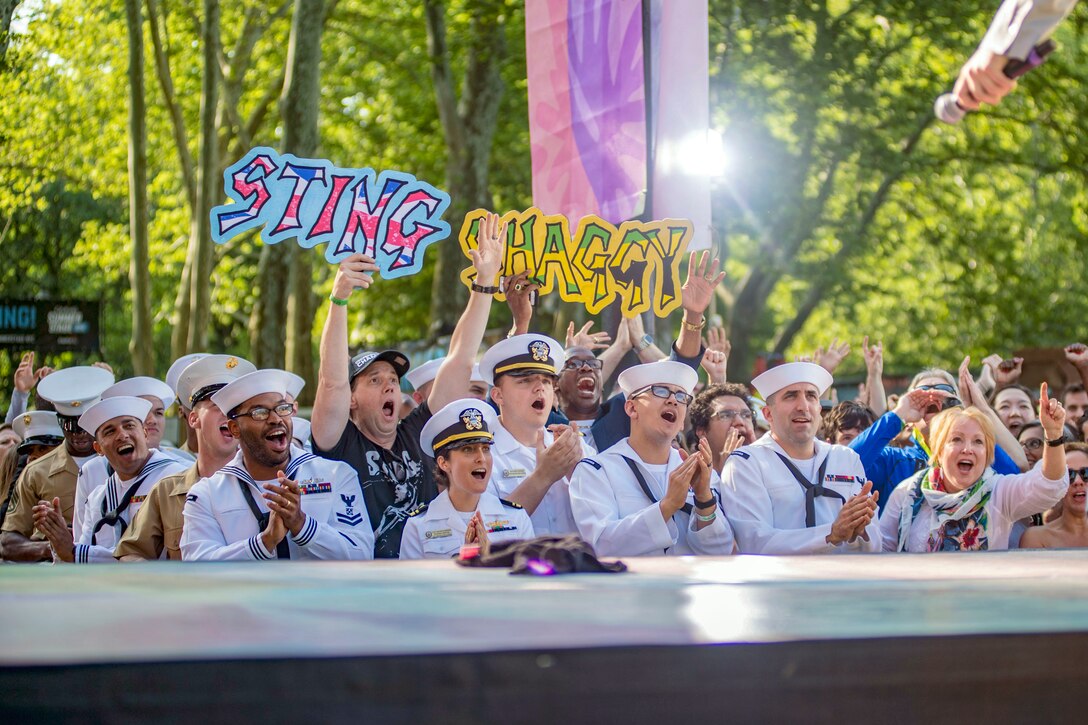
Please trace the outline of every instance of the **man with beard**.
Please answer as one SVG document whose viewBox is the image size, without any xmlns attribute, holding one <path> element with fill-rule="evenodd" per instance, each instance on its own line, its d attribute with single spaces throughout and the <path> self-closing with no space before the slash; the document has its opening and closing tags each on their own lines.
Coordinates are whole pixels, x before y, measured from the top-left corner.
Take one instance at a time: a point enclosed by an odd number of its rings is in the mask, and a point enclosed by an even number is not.
<svg viewBox="0 0 1088 725">
<path fill-rule="evenodd" d="M 196 463 L 182 473 L 163 478 L 152 490 L 133 518 L 129 527 L 114 550 L 114 557 L 123 560 L 152 560 L 161 558 L 165 552 L 166 559 L 181 560 L 180 540 L 184 524 L 183 510 L 188 492 L 199 479 L 213 476 L 237 454 L 238 445 L 229 428 L 227 418 L 210 397 L 229 382 L 257 370 L 249 361 L 228 355 L 206 355 L 197 359 L 178 376 L 176 392 L 178 399 L 189 412 L 188 421 L 198 448 Z"/>
<path fill-rule="evenodd" d="M 701 439 L 699 450 L 684 458 L 671 444 L 684 426 L 687 411 L 698 376 L 690 367 L 676 361 L 663 361 L 630 367 L 619 376 L 619 385 L 626 395 L 625 409 L 631 420 L 631 435 L 601 453 L 579 461 L 570 483 L 571 504 L 580 535 L 588 541 L 600 556 L 689 555 L 693 554 L 726 555 L 733 553 L 733 534 L 718 506 L 719 478 L 711 468 L 712 455 L 707 440 Z"/>
<path fill-rule="evenodd" d="M 829 371 L 814 363 L 796 362 L 774 367 L 753 379 L 753 385 L 767 403 L 762 412 L 770 424 L 770 431 L 752 444 L 733 451 L 722 472 L 723 507 L 734 531 L 741 554 L 821 554 L 880 551 L 882 544 L 876 515 L 877 507 L 859 457 L 848 448 L 816 439 L 821 417 L 821 395 L 834 382 Z"/>
<path fill-rule="evenodd" d="M 58 500 L 64 521 L 70 527 L 74 512 L 76 481 L 81 466 L 95 456 L 94 437 L 79 427 L 78 418 L 115 381 L 112 373 L 100 367 L 80 366 L 55 372 L 42 379 L 37 388 L 37 397 L 54 404 L 65 443 L 27 466 L 14 487 L 0 537 L 0 550 L 6 561 L 50 561 L 53 555 L 43 533 L 35 530 L 33 508 L 40 501 Z"/>
<path fill-rule="evenodd" d="M 373 282 L 371 273 L 379 269 L 372 258 L 358 253 L 342 260 L 333 283 L 328 314 L 321 339 L 318 384 L 311 419 L 311 432 L 314 452 L 349 464 L 357 473 L 366 503 L 358 506 L 369 513 L 371 528 L 376 531 L 374 557 L 398 558 L 401 534 L 408 513 L 437 496 L 437 488 L 419 445 L 419 434 L 434 411 L 457 399 L 467 397 L 474 356 L 483 338 L 505 245 L 505 225 L 492 213 L 479 224 L 478 248 L 471 250 L 476 277 L 465 310 L 453 332 L 447 358 L 438 371 L 426 401 L 401 420 L 398 413 L 401 404 L 400 379 L 410 369 L 407 357 L 398 351 L 364 352 L 349 359 L 347 305 L 355 290 L 368 288 Z"/>
<path fill-rule="evenodd" d="M 294 403 L 287 400 L 292 391 L 299 392 L 304 380 L 283 370 L 265 369 L 239 377 L 213 394 L 211 400 L 227 418 L 231 435 L 239 441 L 239 451 L 227 466 L 193 485 L 186 497 L 180 547 L 183 560 L 368 559 L 373 558 L 373 534 L 355 471 L 343 463 L 319 458 L 291 445 Z"/>
<path fill-rule="evenodd" d="M 119 396 L 130 396 L 142 398 L 152 404 L 144 424 L 144 432 L 148 449 L 159 450 L 165 427 L 165 411 L 174 401 L 176 393 L 161 381 L 150 377 L 133 377 L 116 383 L 105 390 L 101 396 L 103 400 Z M 94 490 L 104 484 L 113 472 L 105 456 L 97 456 L 82 466 L 77 479 L 75 505 L 72 529 L 75 540 L 80 542 L 85 526 L 95 523 L 82 518 L 89 499 Z M 186 460 L 162 451 L 168 456 L 184 464 Z"/>
<path fill-rule="evenodd" d="M 116 396 L 104 399 L 90 407 L 79 419 L 80 426 L 95 437 L 94 449 L 107 460 L 112 471 L 106 482 L 91 493 L 83 515 L 87 523 L 77 543 L 61 514 L 59 498 L 39 501 L 34 508 L 35 526 L 45 534 L 53 551 L 55 561 L 82 563 L 114 563 L 113 550 L 129 521 L 156 482 L 163 477 L 183 470 L 183 465 L 174 459 L 148 447 L 144 431 L 144 422 L 152 408 L 152 402 L 132 396 Z"/>
<path fill-rule="evenodd" d="M 908 392 L 899 399 L 894 409 L 884 414 L 874 423 L 851 440 L 848 445 L 860 456 L 868 480 L 873 483 L 873 490 L 879 493 L 878 503 L 882 511 L 891 493 L 899 483 L 927 466 L 930 456 L 928 440 L 930 421 L 945 408 L 961 404 L 955 378 L 945 370 L 931 368 L 919 372 L 911 382 Z M 996 472 L 1002 474 L 1018 473 L 1022 468 L 1004 449 L 1002 443 L 1008 447 L 1008 440 L 999 437 L 993 467 Z M 905 448 L 889 445 L 909 424 L 913 426 L 911 442 Z M 1022 449 L 1012 438 L 1015 453 L 1026 462 Z M 997 425 L 998 433 L 1008 433 L 1003 426 Z M 982 400 L 977 404 L 985 406 L 986 402 Z"/>
<path fill-rule="evenodd" d="M 746 387 L 737 383 L 720 383 L 709 386 L 697 395 L 689 410 L 691 425 L 697 438 L 706 438 L 713 456 L 713 469 L 720 475 L 727 458 L 736 448 L 753 443 L 756 438 L 753 424 L 754 410 L 750 402 L 750 393 Z"/>
</svg>

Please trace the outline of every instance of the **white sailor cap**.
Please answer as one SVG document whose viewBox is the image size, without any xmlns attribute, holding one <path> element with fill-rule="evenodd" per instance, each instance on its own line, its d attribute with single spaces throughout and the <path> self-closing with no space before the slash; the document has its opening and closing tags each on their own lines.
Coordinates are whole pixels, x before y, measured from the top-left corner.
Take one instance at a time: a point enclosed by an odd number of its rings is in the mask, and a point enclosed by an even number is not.
<svg viewBox="0 0 1088 725">
<path fill-rule="evenodd" d="M 818 394 L 822 395 L 833 383 L 833 377 L 826 369 L 814 363 L 806 362 L 790 362 L 769 369 L 752 380 L 752 385 L 765 401 L 775 393 L 789 386 L 799 383 L 810 383 L 816 388 Z"/>
<path fill-rule="evenodd" d="M 24 440 L 18 445 L 21 453 L 24 446 L 39 445 L 55 445 L 63 440 L 63 432 L 60 426 L 56 413 L 49 411 L 29 411 L 18 417 L 13 421 L 12 426 L 15 432 Z"/>
<path fill-rule="evenodd" d="M 276 393 L 286 396 L 293 389 L 300 391 L 304 385 L 304 380 L 295 374 L 280 369 L 262 369 L 242 376 L 230 382 L 212 395 L 211 399 L 225 415 L 229 415 L 232 410 L 251 398 L 268 393 Z"/>
<path fill-rule="evenodd" d="M 160 399 L 165 407 L 169 407 L 175 400 L 175 394 L 173 389 L 165 383 L 155 378 L 143 376 L 138 376 L 119 381 L 105 390 L 101 397 L 105 399 L 120 396 L 128 396 L 141 397 L 148 396 Z"/>
<path fill-rule="evenodd" d="M 257 370 L 251 362 L 235 356 L 227 355 L 204 355 L 189 365 L 181 372 L 176 384 L 178 398 L 184 408 L 191 409 L 198 403 L 206 399 L 230 382 Z"/>
<path fill-rule="evenodd" d="M 177 398 L 184 407 L 187 399 L 178 393 L 178 382 L 184 370 L 190 365 L 200 359 L 209 355 L 202 352 L 183 355 L 173 362 L 168 370 L 165 381 L 177 395 Z"/>
<path fill-rule="evenodd" d="M 41 379 L 37 387 L 37 395 L 53 404 L 58 414 L 70 417 L 80 416 L 87 408 L 98 400 L 103 392 L 115 382 L 114 374 L 102 368 L 91 366 L 77 366 L 56 371 Z"/>
<path fill-rule="evenodd" d="M 470 377 L 470 382 L 479 382 L 488 383 L 487 379 L 483 377 L 481 370 L 480 364 L 478 363 L 473 365 L 472 371 Z"/>
<path fill-rule="evenodd" d="M 479 364 L 481 376 L 484 382 L 494 385 L 499 375 L 506 374 L 517 376 L 538 373 L 558 375 L 560 357 L 563 353 L 563 347 L 559 342 L 548 336 L 529 333 L 514 336 L 499 342 L 486 351 Z"/>
<path fill-rule="evenodd" d="M 311 431 L 311 422 L 305 418 L 297 417 L 292 417 L 292 437 L 300 441 L 303 448 L 308 448 Z"/>
<path fill-rule="evenodd" d="M 90 406 L 79 418 L 79 426 L 92 435 L 95 435 L 99 427 L 110 420 L 121 417 L 132 417 L 136 419 L 142 424 L 152 409 L 152 403 L 143 398 L 132 396 L 115 396 L 109 398 L 105 398 Z"/>
<path fill-rule="evenodd" d="M 424 362 L 425 363 L 406 372 L 404 376 L 412 386 L 414 390 L 419 390 L 421 387 L 434 380 L 442 363 L 446 360 L 445 356 Z"/>
<path fill-rule="evenodd" d="M 698 373 L 688 365 L 673 360 L 661 360 L 655 362 L 636 365 L 626 369 L 619 376 L 617 381 L 621 389 L 627 397 L 652 385 L 669 384 L 681 387 L 685 392 L 692 394 L 698 380 Z"/>
<path fill-rule="evenodd" d="M 433 456 L 444 447 L 458 447 L 484 441 L 492 441 L 498 420 L 493 408 L 487 403 L 474 398 L 467 398 L 454 401 L 448 404 L 430 418 L 421 431 L 419 440 L 423 452 Z"/>
</svg>

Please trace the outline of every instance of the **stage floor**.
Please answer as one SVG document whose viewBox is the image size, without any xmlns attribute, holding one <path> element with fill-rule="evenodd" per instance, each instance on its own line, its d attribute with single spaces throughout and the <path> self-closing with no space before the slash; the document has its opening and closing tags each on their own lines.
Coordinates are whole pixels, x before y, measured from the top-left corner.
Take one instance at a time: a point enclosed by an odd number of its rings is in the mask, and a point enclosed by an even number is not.
<svg viewBox="0 0 1088 725">
<path fill-rule="evenodd" d="M 504 570 L 461 569 L 451 562 L 196 564 L 151 563 L 104 566 L 0 566 L 0 711 L 31 715 L 46 687 L 67 688 L 49 707 L 64 702 L 66 715 L 80 714 L 78 697 L 94 697 L 89 680 L 114 681 L 153 681 L 156 662 L 169 681 L 182 671 L 188 682 L 210 686 L 228 670 L 243 701 L 252 706 L 243 691 L 265 687 L 274 666 L 296 672 L 304 660 L 315 686 L 347 688 L 329 695 L 330 717 L 369 711 L 392 721 L 440 718 L 427 698 L 401 701 L 402 710 L 374 710 L 382 697 L 432 681 L 428 694 L 451 698 L 450 675 L 476 666 L 477 688 L 506 688 L 467 713 L 500 717 L 507 701 L 531 702 L 535 676 L 560 662 L 566 669 L 556 687 L 601 687 L 600 702 L 630 704 L 634 721 L 654 710 L 637 690 L 641 677 L 672 683 L 661 699 L 722 694 L 732 685 L 751 695 L 740 715 L 824 720 L 795 709 L 816 691 L 816 703 L 847 687 L 858 702 L 886 703 L 897 690 L 915 698 L 918 688 L 956 682 L 944 695 L 959 701 L 968 686 L 1008 699 L 1001 710 L 1065 719 L 1065 699 L 1083 690 L 1081 668 L 1088 654 L 1088 551 L 1033 551 L 972 554 L 627 559 L 631 573 L 542 577 L 511 576 Z M 320 673 L 350 670 L 369 678 L 381 667 L 368 695 L 349 681 L 336 686 Z M 655 669 L 692 663 L 691 678 L 675 682 Z M 215 703 L 216 694 L 190 691 L 184 712 L 195 717 L 198 702 Z M 164 704 L 143 703 L 142 715 L 161 714 Z M 332 703 L 350 703 L 351 694 L 359 708 L 339 710 Z M 395 679 L 398 666 L 411 685 Z M 261 675 L 238 676 L 248 666 Z M 331 671 L 312 666 L 325 659 Z"/>
</svg>

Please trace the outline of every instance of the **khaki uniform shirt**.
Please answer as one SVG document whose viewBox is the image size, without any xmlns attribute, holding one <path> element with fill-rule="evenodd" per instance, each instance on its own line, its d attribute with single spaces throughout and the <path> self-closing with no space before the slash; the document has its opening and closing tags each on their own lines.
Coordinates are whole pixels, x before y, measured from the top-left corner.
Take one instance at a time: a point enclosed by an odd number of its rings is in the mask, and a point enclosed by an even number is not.
<svg viewBox="0 0 1088 725">
<path fill-rule="evenodd" d="M 14 531 L 35 540 L 45 540 L 44 536 L 33 528 L 33 507 L 41 500 L 51 502 L 54 497 L 60 498 L 62 514 L 70 527 L 73 519 L 76 481 L 79 471 L 76 461 L 67 452 L 66 447 L 63 443 L 50 452 L 29 464 L 24 470 L 13 491 L 8 513 L 3 524 L 3 531 Z"/>
<path fill-rule="evenodd" d="M 156 560 L 162 557 L 164 549 L 168 560 L 181 560 L 180 541 L 184 524 L 183 511 L 189 490 L 201 478 L 194 463 L 185 472 L 162 478 L 152 489 L 135 515 L 114 551 L 114 556 L 119 559 L 125 556 L 133 556 L 148 560 Z"/>
</svg>

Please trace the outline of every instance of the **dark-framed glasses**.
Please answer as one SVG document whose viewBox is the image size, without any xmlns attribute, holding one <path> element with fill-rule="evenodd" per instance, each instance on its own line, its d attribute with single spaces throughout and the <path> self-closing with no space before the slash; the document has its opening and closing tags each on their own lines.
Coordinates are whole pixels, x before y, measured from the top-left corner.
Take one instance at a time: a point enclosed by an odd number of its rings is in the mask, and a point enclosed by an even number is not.
<svg viewBox="0 0 1088 725">
<path fill-rule="evenodd" d="M 1034 451 L 1042 448 L 1044 441 L 1040 438 L 1032 438 L 1021 442 L 1022 447 L 1027 450 Z"/>
<path fill-rule="evenodd" d="M 1073 483 L 1078 475 L 1079 475 L 1082 481 L 1088 482 L 1088 467 L 1081 467 L 1083 468 L 1076 469 L 1070 468 L 1068 471 L 1070 483 Z"/>
<path fill-rule="evenodd" d="M 658 398 L 666 400 L 671 397 L 675 398 L 678 404 L 687 406 L 693 399 L 692 395 L 683 391 L 675 391 L 663 385 L 652 385 L 632 393 L 632 398 L 647 392 Z"/>
<path fill-rule="evenodd" d="M 273 411 L 279 418 L 287 418 L 293 416 L 295 408 L 293 403 L 284 402 L 270 409 L 263 407 L 256 407 L 246 412 L 233 413 L 230 418 L 235 420 L 241 417 L 249 417 L 253 420 L 259 422 L 267 420 Z"/>
<path fill-rule="evenodd" d="M 597 358 L 591 358 L 589 359 L 574 359 L 564 362 L 562 369 L 564 371 L 575 371 L 580 369 L 599 370 L 603 368 L 603 362 Z"/>
<path fill-rule="evenodd" d="M 710 417 L 713 419 L 731 422 L 736 419 L 740 419 L 746 421 L 752 420 L 753 416 L 750 410 L 732 410 L 724 409 L 711 414 Z"/>
</svg>

